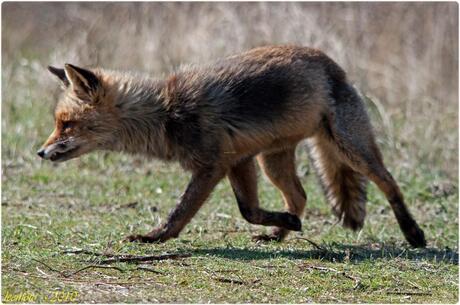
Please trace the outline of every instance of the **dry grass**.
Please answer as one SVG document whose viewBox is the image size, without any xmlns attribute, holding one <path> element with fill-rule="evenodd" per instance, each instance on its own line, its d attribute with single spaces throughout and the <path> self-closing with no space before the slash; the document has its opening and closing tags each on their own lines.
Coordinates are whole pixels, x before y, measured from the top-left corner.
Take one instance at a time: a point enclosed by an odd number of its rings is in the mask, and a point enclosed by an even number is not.
<svg viewBox="0 0 460 305">
<path fill-rule="evenodd" d="M 458 299 L 458 3 L 358 3 L 2 3 L 2 294 L 28 291 L 39 295 L 39 302 L 50 302 L 45 293 L 68 291 L 78 293 L 77 302 L 376 302 L 455 303 Z M 112 154 L 93 154 L 58 166 L 38 161 L 35 152 L 52 129 L 52 107 L 59 89 L 55 81 L 46 70 L 47 64 L 62 65 L 66 62 L 82 65 L 99 65 L 107 68 L 144 71 L 161 77 L 182 63 L 203 62 L 260 45 L 283 43 L 297 44 L 321 48 L 348 71 L 349 77 L 368 97 L 369 111 L 388 166 L 400 184 L 408 204 L 425 231 L 430 248 L 419 250 L 408 249 L 389 206 L 374 186 L 369 188 L 368 217 L 363 231 L 353 233 L 338 227 L 309 169 L 305 150 L 299 149 L 299 173 L 309 198 L 302 233 L 281 244 L 253 244 L 249 235 L 264 229 L 246 223 L 240 216 L 228 183 L 219 184 L 209 201 L 186 228 L 180 238 L 161 245 L 120 244 L 126 234 L 145 232 L 163 220 L 185 186 L 188 176 L 176 165 L 142 161 L 137 158 Z M 183 260 L 158 262 L 151 268 L 162 273 L 138 269 L 127 263 L 114 264 L 115 269 L 86 268 L 95 263 L 84 255 L 63 255 L 62 250 L 74 247 L 119 254 L 148 255 L 166 252 L 192 254 Z M 281 196 L 263 179 L 260 184 L 261 201 L 266 209 L 281 210 Z M 65 272 L 77 272 L 71 277 L 61 276 Z"/>
<path fill-rule="evenodd" d="M 458 87 L 458 20 L 456 3 L 217 3 L 48 3 L 3 3 L 3 77 L 4 93 L 16 89 L 23 83 L 33 79 L 43 84 L 43 96 L 56 86 L 43 69 L 48 64 L 61 65 L 65 62 L 87 65 L 98 65 L 115 69 L 141 70 L 160 76 L 182 63 L 203 62 L 264 44 L 297 44 L 320 48 L 330 55 L 348 71 L 350 77 L 362 91 L 370 96 L 384 117 L 383 123 L 375 123 L 382 140 L 394 151 L 391 161 L 406 164 L 407 168 L 417 167 L 421 161 L 438 168 L 453 178 L 457 177 L 458 135 Z M 26 99 L 22 103 L 33 103 Z"/>
</svg>

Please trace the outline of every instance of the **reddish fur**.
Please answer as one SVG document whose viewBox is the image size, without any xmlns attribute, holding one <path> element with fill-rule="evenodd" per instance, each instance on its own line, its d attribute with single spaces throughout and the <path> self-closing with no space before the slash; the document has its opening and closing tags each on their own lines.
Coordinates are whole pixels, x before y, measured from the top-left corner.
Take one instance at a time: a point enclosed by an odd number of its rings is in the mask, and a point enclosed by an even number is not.
<svg viewBox="0 0 460 305">
<path fill-rule="evenodd" d="M 223 59 L 207 66 L 185 68 L 164 80 L 158 80 L 97 69 L 84 69 L 69 65 L 65 66 L 65 74 L 69 79 L 63 79 L 63 71 L 55 68 L 50 69 L 63 83 L 65 91 L 55 111 L 56 129 L 43 146 L 49 146 L 65 137 L 79 139 L 78 148 L 62 158 L 66 160 L 94 150 L 103 149 L 136 153 L 169 161 L 176 161 L 193 173 L 193 178 L 175 210 L 170 215 L 167 223 L 146 235 L 133 235 L 129 239 L 147 242 L 164 241 L 177 235 L 198 210 L 219 180 L 228 175 L 243 215 L 250 222 L 278 227 L 269 239 L 282 240 L 290 230 L 300 229 L 300 220 L 306 201 L 306 196 L 295 173 L 295 148 L 302 139 L 309 138 L 313 151 L 312 155 L 329 198 L 334 204 L 337 215 L 344 218 L 344 224 L 354 229 L 361 228 L 365 214 L 365 176 L 375 182 L 388 198 L 406 238 L 415 246 L 425 246 L 423 233 L 408 212 L 398 187 L 384 166 L 360 97 L 348 83 L 345 73 L 335 62 L 319 50 L 290 46 L 275 46 L 258 48 Z M 282 193 L 288 213 L 270 212 L 259 207 L 254 161 L 256 156 L 265 173 Z M 73 121 L 72 126 L 64 131 L 62 125 Z"/>
</svg>

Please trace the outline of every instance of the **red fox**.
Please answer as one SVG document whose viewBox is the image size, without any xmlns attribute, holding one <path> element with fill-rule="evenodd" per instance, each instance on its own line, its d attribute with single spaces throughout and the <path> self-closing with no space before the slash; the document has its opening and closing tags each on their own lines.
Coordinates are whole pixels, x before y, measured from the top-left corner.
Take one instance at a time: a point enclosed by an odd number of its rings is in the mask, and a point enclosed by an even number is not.
<svg viewBox="0 0 460 305">
<path fill-rule="evenodd" d="M 293 46 L 269 46 L 254 49 L 199 67 L 195 66 L 185 67 L 163 80 L 105 70 L 99 68 L 89 69 L 66 64 L 63 69 L 49 67 L 49 71 L 59 78 L 64 91 L 55 109 L 55 129 L 38 153 L 40 157 L 56 162 L 62 162 L 96 150 L 122 151 L 170 161 L 178 161 L 185 170 L 191 171 L 192 177 L 178 204 L 169 214 L 167 222 L 145 235 L 130 235 L 126 240 L 144 242 L 163 242 L 178 235 L 203 204 L 217 183 L 227 175 L 242 215 L 249 223 L 275 227 L 270 235 L 259 235 L 257 239 L 281 241 L 290 231 L 301 231 L 301 218 L 307 198 L 295 170 L 295 148 L 301 140 L 306 139 L 319 179 L 334 212 L 346 227 L 357 230 L 363 226 L 365 216 L 366 190 L 368 180 L 373 181 L 387 197 L 406 240 L 414 247 L 426 247 L 424 234 L 405 206 L 402 194 L 394 179 L 384 166 L 362 99 L 348 81 L 345 73 L 335 62 L 319 50 Z M 267 211 L 259 206 L 255 158 L 273 184 L 282 192 L 286 212 Z"/>
</svg>

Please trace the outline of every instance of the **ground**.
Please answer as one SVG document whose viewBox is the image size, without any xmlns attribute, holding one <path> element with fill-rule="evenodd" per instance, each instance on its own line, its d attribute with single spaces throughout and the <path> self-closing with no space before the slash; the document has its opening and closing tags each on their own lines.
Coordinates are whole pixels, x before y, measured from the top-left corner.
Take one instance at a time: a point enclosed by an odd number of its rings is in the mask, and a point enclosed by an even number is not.
<svg viewBox="0 0 460 305">
<path fill-rule="evenodd" d="M 458 3 L 358 3 L 268 2 L 250 3 L 32 3 L 4 2 L 2 6 L 2 121 L 1 296 L 3 302 L 80 303 L 209 303 L 340 303 L 454 303 L 458 302 L 458 29 Z M 427 249 L 411 249 L 402 235 L 388 203 L 374 185 L 369 185 L 366 222 L 362 230 L 354 233 L 338 223 L 322 193 L 303 144 L 297 150 L 297 170 L 308 196 L 302 231 L 291 235 L 282 243 L 255 243 L 250 237 L 270 229 L 249 224 L 242 218 L 227 180 L 221 182 L 208 200 L 178 238 L 162 244 L 137 244 L 121 242 L 126 235 L 147 232 L 164 221 L 185 188 L 190 176 L 177 165 L 114 153 L 98 152 L 58 165 L 40 159 L 35 153 L 53 129 L 52 109 L 60 91 L 58 83 L 45 69 L 48 64 L 62 67 L 64 63 L 145 72 L 156 77 L 165 76 L 183 64 L 205 62 L 265 44 L 294 44 L 318 48 L 326 52 L 345 69 L 351 82 L 369 98 L 365 100 L 386 164 L 400 186 L 413 215 L 425 232 L 428 244 Z M 259 172 L 259 191 L 262 207 L 280 212 L 283 208 L 279 192 Z M 143 262 L 106 262 L 125 255 L 152 256 L 157 259 Z"/>
<path fill-rule="evenodd" d="M 300 147 L 298 171 L 309 197 L 301 233 L 293 234 L 283 243 L 254 243 L 250 236 L 268 229 L 246 223 L 240 215 L 227 180 L 220 183 L 210 199 L 178 238 L 162 244 L 135 244 L 122 242 L 123 237 L 132 233 L 145 233 L 164 219 L 179 197 L 189 178 L 177 165 L 112 154 L 100 153 L 58 165 L 39 161 L 32 151 L 3 159 L 2 216 L 2 292 L 3 302 L 27 293 L 35 302 L 51 302 L 55 301 L 99 303 L 122 302 L 195 302 L 254 302 L 258 303 L 353 302 L 376 302 L 455 303 L 458 299 L 458 223 L 457 210 L 458 194 L 455 186 L 448 184 L 432 185 L 437 178 L 428 173 L 416 172 L 397 176 L 413 214 L 425 231 L 428 242 L 427 249 L 411 249 L 404 240 L 388 204 L 374 186 L 369 187 L 368 217 L 364 229 L 356 233 L 342 228 L 331 212 L 309 167 L 304 149 Z M 96 268 L 104 258 L 89 254 L 67 252 L 81 249 L 101 253 L 147 255 L 178 254 L 174 259 L 137 263 L 115 263 Z M 261 178 L 259 194 L 264 207 L 276 210 L 282 209 L 281 197 L 265 178 Z M 3 152 L 10 155 L 12 147 L 5 147 Z"/>
</svg>

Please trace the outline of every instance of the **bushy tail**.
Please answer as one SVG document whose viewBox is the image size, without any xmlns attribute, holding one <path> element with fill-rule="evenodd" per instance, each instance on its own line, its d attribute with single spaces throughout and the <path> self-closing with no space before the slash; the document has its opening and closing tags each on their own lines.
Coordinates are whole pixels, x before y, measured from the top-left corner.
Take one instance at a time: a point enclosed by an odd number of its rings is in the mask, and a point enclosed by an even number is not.
<svg viewBox="0 0 460 305">
<path fill-rule="evenodd" d="M 397 219 L 400 227 L 408 242 L 415 247 L 426 247 L 426 241 L 423 231 L 412 217 L 405 203 L 399 187 L 384 165 L 381 154 L 376 144 L 370 123 L 361 98 L 354 88 L 346 82 L 331 78 L 330 97 L 329 109 L 323 113 L 322 125 L 309 143 L 314 166 L 317 170 L 322 184 L 328 198 L 331 202 L 335 212 L 343 221 L 344 226 L 357 230 L 363 226 L 365 211 L 367 177 L 371 178 L 385 195 L 390 204 Z"/>
<path fill-rule="evenodd" d="M 356 230 L 362 228 L 366 213 L 367 189 L 368 179 L 355 169 L 364 169 L 368 167 L 369 151 L 373 146 L 373 132 L 361 98 L 354 88 L 347 82 L 344 75 L 335 71 L 329 71 L 330 96 L 331 100 L 329 112 L 325 113 L 321 128 L 314 137 L 309 140 L 310 155 L 322 186 L 328 200 L 332 205 L 334 213 L 342 220 L 344 226 Z"/>
<path fill-rule="evenodd" d="M 310 151 L 310 157 L 326 196 L 332 206 L 334 214 L 341 220 L 343 220 L 343 225 L 354 230 L 358 230 L 363 226 L 366 213 L 366 209 L 365 205 L 367 200 L 366 193 L 368 180 L 362 175 L 351 168 L 340 159 L 340 154 L 335 144 L 328 139 L 320 135 L 307 141 Z"/>
</svg>

